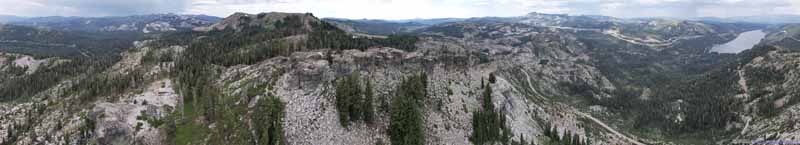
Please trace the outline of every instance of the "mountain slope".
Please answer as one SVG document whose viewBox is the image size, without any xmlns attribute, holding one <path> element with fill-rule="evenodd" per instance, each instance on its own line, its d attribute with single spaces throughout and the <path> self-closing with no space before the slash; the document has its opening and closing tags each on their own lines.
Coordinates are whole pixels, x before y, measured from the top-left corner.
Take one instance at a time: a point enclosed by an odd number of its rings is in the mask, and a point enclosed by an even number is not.
<svg viewBox="0 0 800 145">
<path fill-rule="evenodd" d="M 412 36 L 372 37 L 348 33 L 339 26 L 400 28 L 392 24 L 372 23 L 368 25 L 336 24 L 305 14 L 272 12 L 257 14 L 236 13 L 214 24 L 187 31 L 147 37 L 120 54 L 119 60 L 107 65 L 73 64 L 80 70 L 63 76 L 31 93 L 23 93 L 19 101 L 8 101 L 0 103 L 0 142 L 12 144 L 54 143 L 59 144 L 388 144 L 479 144 L 728 144 L 739 139 L 789 139 L 796 136 L 792 115 L 796 113 L 797 55 L 792 40 L 797 33 L 792 25 L 772 28 L 768 37 L 761 46 L 737 55 L 708 53 L 712 46 L 732 40 L 739 33 L 764 27 L 760 25 L 650 19 L 622 19 L 599 16 L 577 16 L 538 14 L 516 17 L 475 18 L 432 25 L 413 30 Z M 6 63 L 0 63 L 0 71 L 15 71 Z M 0 57 L 0 62 L 10 62 L 8 58 Z M 0 84 L 0 88 L 15 88 L 8 85 Z M 20 75 L 0 76 L 12 79 Z M 68 59 L 77 62 L 92 62 Z"/>
<path fill-rule="evenodd" d="M 794 138 L 799 134 L 796 129 L 796 119 L 791 115 L 797 113 L 797 104 L 800 98 L 797 98 L 799 85 L 797 85 L 800 63 L 798 59 L 798 51 L 797 47 L 800 42 L 795 39 L 797 32 L 796 25 L 790 24 L 772 29 L 769 37 L 765 38 L 759 46 L 747 52 L 742 53 L 739 62 L 737 69 L 740 82 L 738 85 L 744 90 L 738 94 L 737 98 L 744 100 L 748 113 L 744 114 L 748 120 L 745 128 L 737 135 L 737 139 L 751 139 L 755 138 L 765 140 L 786 140 Z"/>
</svg>

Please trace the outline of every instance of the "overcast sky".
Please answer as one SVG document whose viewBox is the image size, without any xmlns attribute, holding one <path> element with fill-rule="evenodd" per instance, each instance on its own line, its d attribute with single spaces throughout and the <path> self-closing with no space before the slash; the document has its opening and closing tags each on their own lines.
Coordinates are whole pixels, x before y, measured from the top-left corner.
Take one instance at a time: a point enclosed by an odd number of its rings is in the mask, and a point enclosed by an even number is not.
<svg viewBox="0 0 800 145">
<path fill-rule="evenodd" d="M 252 13 L 276 11 L 283 12 L 312 12 L 317 16 L 324 17 L 384 19 L 438 18 L 449 17 L 455 17 L 459 18 L 489 16 L 520 16 L 532 12 L 568 14 L 582 14 L 603 15 L 619 17 L 676 17 L 680 18 L 713 16 L 721 17 L 784 14 L 800 14 L 800 0 L 0 0 L 0 14 L 5 15 L 32 16 L 115 16 L 160 13 L 203 14 L 224 17 L 235 12 L 243 12 Z"/>
</svg>

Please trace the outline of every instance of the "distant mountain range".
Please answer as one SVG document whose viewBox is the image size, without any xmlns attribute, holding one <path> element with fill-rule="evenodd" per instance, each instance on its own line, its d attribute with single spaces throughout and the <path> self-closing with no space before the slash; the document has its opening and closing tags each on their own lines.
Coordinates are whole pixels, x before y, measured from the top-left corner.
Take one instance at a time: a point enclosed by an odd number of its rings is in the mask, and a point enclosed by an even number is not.
<svg viewBox="0 0 800 145">
<path fill-rule="evenodd" d="M 1 16 L 0 17 L 0 23 L 28 26 L 46 29 L 51 29 L 67 31 L 105 32 L 139 32 L 143 33 L 172 31 L 183 30 L 190 30 L 195 27 L 211 25 L 222 18 L 204 15 L 189 15 L 167 14 L 153 14 L 149 15 L 120 16 L 108 17 L 68 17 L 60 16 L 38 17 Z"/>
<path fill-rule="evenodd" d="M 764 16 L 751 16 L 731 17 L 727 18 L 707 17 L 703 17 L 693 19 L 696 20 L 717 21 L 722 22 L 741 22 L 752 23 L 775 24 L 783 24 L 796 23 L 800 23 L 800 15 L 766 15 Z"/>
<path fill-rule="evenodd" d="M 19 21 L 25 19 L 24 17 L 15 16 L 11 15 L 0 15 L 0 23 L 10 22 L 15 21 Z"/>
<path fill-rule="evenodd" d="M 59 16 L 37 17 L 25 17 L 9 15 L 0 15 L 0 23 L 29 26 L 46 29 L 52 29 L 68 31 L 111 32 L 139 32 L 143 33 L 172 31 L 183 30 L 190 30 L 195 27 L 202 26 L 207 26 L 222 19 L 218 17 L 205 15 L 156 14 L 149 15 L 120 16 L 106 17 L 69 17 Z M 422 19 L 387 20 L 375 19 L 323 18 L 324 21 L 332 22 L 347 31 L 356 32 L 385 35 L 406 33 L 419 28 L 438 24 L 473 20 L 478 19 L 490 19 L 493 17 L 486 17 L 482 18 L 444 18 Z M 767 15 L 763 16 L 747 16 L 722 18 L 718 17 L 676 18 L 669 19 L 733 23 L 785 24 L 792 23 L 800 23 L 800 15 Z M 526 17 L 539 17 L 544 19 L 557 18 L 586 18 L 590 19 L 614 21 L 633 20 L 648 20 L 648 18 L 640 19 L 623 19 L 606 16 L 590 15 L 582 15 L 578 16 L 551 14 L 531 13 Z M 545 21 L 548 22 L 558 22 L 556 21 Z M 351 28 L 346 26 L 356 26 Z"/>
</svg>

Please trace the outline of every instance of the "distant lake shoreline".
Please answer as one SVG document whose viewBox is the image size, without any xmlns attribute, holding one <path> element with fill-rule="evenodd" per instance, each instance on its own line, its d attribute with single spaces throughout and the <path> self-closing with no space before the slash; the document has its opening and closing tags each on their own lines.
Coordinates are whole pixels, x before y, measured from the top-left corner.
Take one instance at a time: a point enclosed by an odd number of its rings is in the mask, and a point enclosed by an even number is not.
<svg viewBox="0 0 800 145">
<path fill-rule="evenodd" d="M 755 31 L 750 31 L 739 34 L 736 39 L 733 40 L 724 44 L 719 45 L 715 45 L 710 51 L 711 52 L 726 53 L 738 53 L 748 49 L 750 49 L 761 41 L 766 35 L 766 33 L 761 30 L 753 30 Z"/>
</svg>

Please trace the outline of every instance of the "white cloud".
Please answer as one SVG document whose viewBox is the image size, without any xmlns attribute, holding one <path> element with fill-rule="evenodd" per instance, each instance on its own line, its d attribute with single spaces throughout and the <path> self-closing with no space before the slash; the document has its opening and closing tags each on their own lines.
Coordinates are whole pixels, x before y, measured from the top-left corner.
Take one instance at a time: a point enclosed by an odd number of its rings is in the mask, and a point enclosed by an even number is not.
<svg viewBox="0 0 800 145">
<path fill-rule="evenodd" d="M 451 2 L 440 2 L 428 0 L 311 0 L 283 1 L 249 1 L 245 2 L 239 1 L 234 2 L 218 0 L 204 0 L 194 2 L 187 13 L 198 14 L 208 14 L 218 16 L 226 16 L 235 12 L 243 12 L 252 13 L 278 11 L 283 12 L 311 12 L 318 16 L 327 17 L 362 18 L 406 19 L 411 18 L 459 17 L 469 17 L 480 13 L 480 11 L 473 11 L 471 8 L 476 6 L 469 6 L 473 3 L 467 3 L 455 1 Z"/>
</svg>

